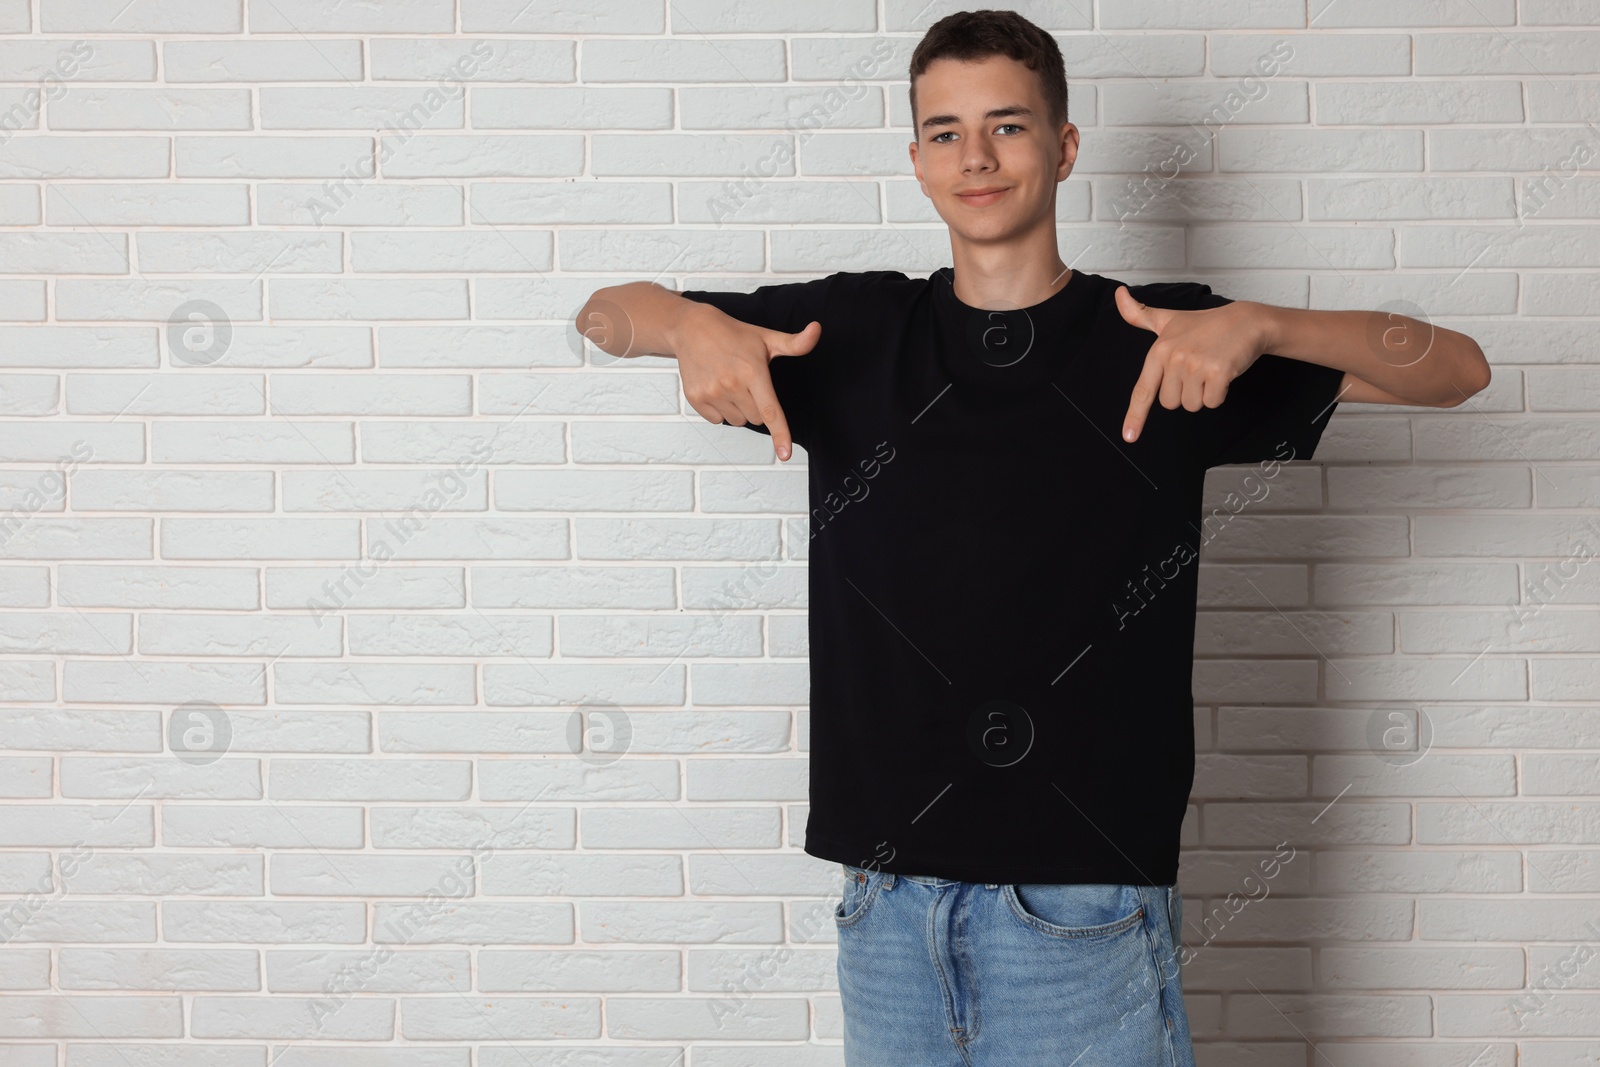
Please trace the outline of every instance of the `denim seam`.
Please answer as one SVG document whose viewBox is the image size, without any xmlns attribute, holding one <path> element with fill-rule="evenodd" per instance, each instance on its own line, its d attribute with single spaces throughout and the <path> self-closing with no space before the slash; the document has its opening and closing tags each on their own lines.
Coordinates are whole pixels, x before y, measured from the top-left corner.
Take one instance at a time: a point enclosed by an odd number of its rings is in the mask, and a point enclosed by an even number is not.
<svg viewBox="0 0 1600 1067">
<path fill-rule="evenodd" d="M 1157 999 L 1161 1012 L 1165 1034 L 1165 1045 L 1169 1067 L 1177 1067 L 1177 1051 L 1175 1043 L 1176 1028 L 1173 1019 L 1173 999 L 1178 995 L 1176 981 L 1169 981 L 1162 966 L 1161 955 L 1161 939 L 1155 925 L 1154 909 L 1150 908 L 1145 932 L 1150 945 L 1151 961 L 1157 979 Z M 1169 910 L 1166 920 L 1170 931 L 1171 916 Z"/>
</svg>

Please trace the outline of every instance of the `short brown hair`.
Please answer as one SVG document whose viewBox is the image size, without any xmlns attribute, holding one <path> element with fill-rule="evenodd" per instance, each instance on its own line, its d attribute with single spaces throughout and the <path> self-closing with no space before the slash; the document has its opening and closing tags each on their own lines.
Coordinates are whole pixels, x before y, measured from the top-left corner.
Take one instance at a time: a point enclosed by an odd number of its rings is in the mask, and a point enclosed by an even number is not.
<svg viewBox="0 0 1600 1067">
<path fill-rule="evenodd" d="M 1005 55 L 1023 63 L 1037 74 L 1053 126 L 1065 124 L 1068 114 L 1068 90 L 1064 70 L 1064 61 L 1058 45 L 1051 35 L 1015 11 L 983 9 L 953 13 L 939 20 L 930 27 L 915 49 L 910 64 L 910 100 L 915 127 L 916 105 L 915 79 L 935 60 L 943 58 L 965 61 L 982 59 L 992 55 Z"/>
</svg>

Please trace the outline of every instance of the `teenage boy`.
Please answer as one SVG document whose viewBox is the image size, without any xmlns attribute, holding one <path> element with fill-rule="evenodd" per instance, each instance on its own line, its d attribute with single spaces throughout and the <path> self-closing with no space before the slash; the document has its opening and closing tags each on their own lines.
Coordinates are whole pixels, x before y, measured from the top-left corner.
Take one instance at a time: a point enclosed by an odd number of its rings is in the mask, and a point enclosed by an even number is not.
<svg viewBox="0 0 1600 1067">
<path fill-rule="evenodd" d="M 1283 460 L 1310 459 L 1338 400 L 1451 408 L 1488 385 L 1489 365 L 1471 337 L 1391 315 L 1298 310 L 1224 298 L 1195 282 L 1133 285 L 1065 266 L 1058 252 L 1054 197 L 1079 152 L 1059 49 L 1050 35 L 1009 10 L 954 13 L 932 25 L 911 58 L 912 166 L 949 232 L 953 264 L 922 280 L 892 271 L 849 272 L 737 294 L 632 283 L 597 290 L 578 324 L 618 326 L 595 338 L 607 353 L 675 355 L 689 405 L 705 419 L 769 432 L 781 460 L 798 441 L 809 458 L 810 805 L 804 851 L 841 865 L 844 897 L 835 912 L 846 1061 L 853 1067 L 1055 1064 L 1180 1067 L 1194 1063 L 1179 979 L 1178 846 L 1194 770 L 1191 683 L 1202 487 L 1208 467 L 1257 461 L 1268 484 Z"/>
</svg>

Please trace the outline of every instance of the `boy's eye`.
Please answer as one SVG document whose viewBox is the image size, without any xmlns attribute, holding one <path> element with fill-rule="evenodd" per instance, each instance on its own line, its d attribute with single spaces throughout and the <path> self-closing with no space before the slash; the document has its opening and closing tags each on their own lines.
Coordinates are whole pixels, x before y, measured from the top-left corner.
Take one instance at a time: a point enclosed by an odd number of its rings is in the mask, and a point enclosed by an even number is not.
<svg viewBox="0 0 1600 1067">
<path fill-rule="evenodd" d="M 941 141 L 942 138 L 952 135 L 954 131 L 945 131 L 930 138 L 930 141 L 937 143 L 946 143 Z M 1022 129 L 1021 124 L 1011 123 L 1005 123 L 997 127 L 997 131 L 1008 128 L 1018 130 Z"/>
</svg>

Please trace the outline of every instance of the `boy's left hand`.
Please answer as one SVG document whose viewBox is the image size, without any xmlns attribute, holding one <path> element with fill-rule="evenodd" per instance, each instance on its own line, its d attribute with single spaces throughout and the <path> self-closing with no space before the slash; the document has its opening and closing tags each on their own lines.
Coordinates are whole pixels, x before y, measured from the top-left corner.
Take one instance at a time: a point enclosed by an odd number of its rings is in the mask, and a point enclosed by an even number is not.
<svg viewBox="0 0 1600 1067">
<path fill-rule="evenodd" d="M 1124 284 L 1115 292 L 1116 303 L 1126 322 L 1157 335 L 1149 350 L 1124 421 L 1123 440 L 1135 441 L 1158 394 L 1164 408 L 1198 411 L 1202 406 L 1212 408 L 1222 405 L 1231 381 L 1246 371 L 1263 352 L 1261 324 L 1250 301 L 1236 301 L 1216 308 L 1197 310 L 1164 309 L 1140 304 Z"/>
</svg>

